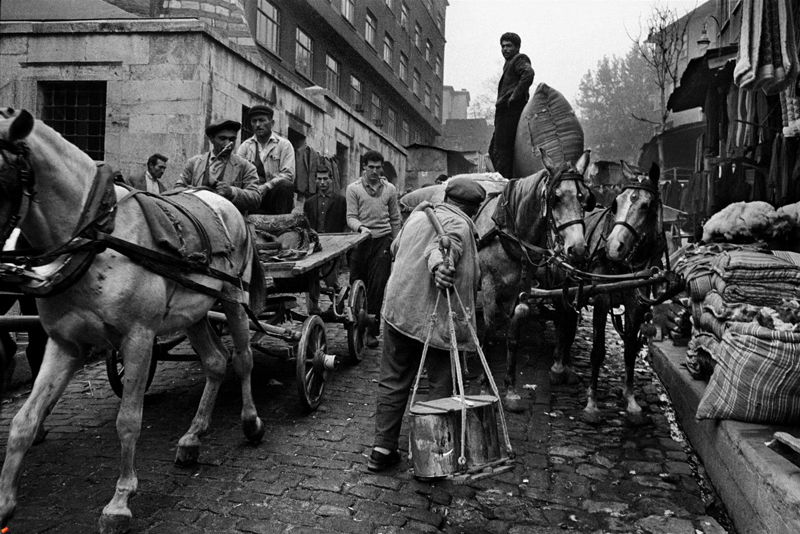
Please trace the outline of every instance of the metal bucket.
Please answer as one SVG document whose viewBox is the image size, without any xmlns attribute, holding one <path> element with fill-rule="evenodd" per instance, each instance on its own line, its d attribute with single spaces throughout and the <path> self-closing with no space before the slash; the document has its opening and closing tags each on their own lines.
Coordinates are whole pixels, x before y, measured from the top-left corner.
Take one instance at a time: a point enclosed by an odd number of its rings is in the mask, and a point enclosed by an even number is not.
<svg viewBox="0 0 800 534">
<path fill-rule="evenodd" d="M 461 430 L 462 404 L 459 396 L 433 400 L 415 402 L 410 409 L 410 449 L 415 477 L 425 479 L 446 477 L 468 469 L 474 469 L 500 459 L 500 443 L 496 419 L 499 399 L 489 395 L 465 396 L 467 410 L 465 440 L 465 451 L 466 465 L 459 466 L 458 461 L 461 451 Z"/>
</svg>

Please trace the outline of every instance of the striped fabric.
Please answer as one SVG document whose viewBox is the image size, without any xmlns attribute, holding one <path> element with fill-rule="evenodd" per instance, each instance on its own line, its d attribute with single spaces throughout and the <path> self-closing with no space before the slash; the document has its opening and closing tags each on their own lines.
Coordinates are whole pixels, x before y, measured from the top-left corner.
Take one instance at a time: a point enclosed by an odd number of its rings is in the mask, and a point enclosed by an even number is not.
<svg viewBox="0 0 800 534">
<path fill-rule="evenodd" d="M 762 327 L 755 323 L 728 323 L 719 350 L 716 366 L 696 412 L 696 419 L 733 419 L 746 422 L 776 424 L 800 424 L 800 333 L 775 331 Z"/>
</svg>

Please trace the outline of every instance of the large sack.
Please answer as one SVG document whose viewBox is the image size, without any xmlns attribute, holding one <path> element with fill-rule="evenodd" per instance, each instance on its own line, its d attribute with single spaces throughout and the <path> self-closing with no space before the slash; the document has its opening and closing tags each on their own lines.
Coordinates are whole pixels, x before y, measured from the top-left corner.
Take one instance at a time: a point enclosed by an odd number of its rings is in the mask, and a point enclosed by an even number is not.
<svg viewBox="0 0 800 534">
<path fill-rule="evenodd" d="M 443 202 L 447 181 L 445 183 L 427 186 L 410 192 L 401 197 L 399 201 L 400 203 L 401 212 L 407 215 L 418 205 L 424 201 L 435 203 Z M 479 182 L 486 192 L 487 196 L 501 192 L 504 188 L 508 180 L 498 173 L 493 172 L 491 173 L 475 173 L 454 175 L 447 180 L 460 177 L 465 177 Z"/>
<path fill-rule="evenodd" d="M 560 92 L 541 82 L 524 108 L 518 125 L 515 146 L 514 177 L 523 177 L 531 175 L 543 168 L 539 148 L 545 149 L 550 158 L 557 164 L 566 161 L 576 162 L 584 150 L 584 136 L 582 128 L 570 104 Z"/>
</svg>

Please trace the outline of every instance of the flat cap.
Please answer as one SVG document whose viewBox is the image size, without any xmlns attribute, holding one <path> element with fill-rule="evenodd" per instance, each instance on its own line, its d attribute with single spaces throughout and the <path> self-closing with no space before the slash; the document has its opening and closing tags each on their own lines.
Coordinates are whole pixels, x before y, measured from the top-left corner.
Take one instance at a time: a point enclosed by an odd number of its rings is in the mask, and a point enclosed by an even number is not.
<svg viewBox="0 0 800 534">
<path fill-rule="evenodd" d="M 446 185 L 445 196 L 460 202 L 471 204 L 481 204 L 485 199 L 486 193 L 483 187 L 475 180 L 465 177 L 456 177 L 448 180 Z"/>
<path fill-rule="evenodd" d="M 253 117 L 259 115 L 267 115 L 272 120 L 274 113 L 273 109 L 265 105 L 255 105 L 250 108 L 247 115 L 247 119 L 249 120 Z"/>
<path fill-rule="evenodd" d="M 232 130 L 238 132 L 241 127 L 241 123 L 228 119 L 211 122 L 205 129 L 205 133 L 207 137 L 212 137 L 221 131 L 226 130 Z"/>
</svg>

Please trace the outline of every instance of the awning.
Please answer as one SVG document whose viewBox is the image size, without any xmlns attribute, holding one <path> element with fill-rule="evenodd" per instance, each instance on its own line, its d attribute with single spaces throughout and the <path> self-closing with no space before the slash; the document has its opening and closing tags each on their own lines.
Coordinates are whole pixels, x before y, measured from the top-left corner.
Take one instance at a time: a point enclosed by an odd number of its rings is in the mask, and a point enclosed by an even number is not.
<svg viewBox="0 0 800 534">
<path fill-rule="evenodd" d="M 733 65 L 738 49 L 738 45 L 728 45 L 728 46 L 708 50 L 704 56 L 691 59 L 681 77 L 679 85 L 671 94 L 667 103 L 668 110 L 676 112 L 704 106 L 707 92 L 709 88 L 731 81 Z"/>
</svg>

